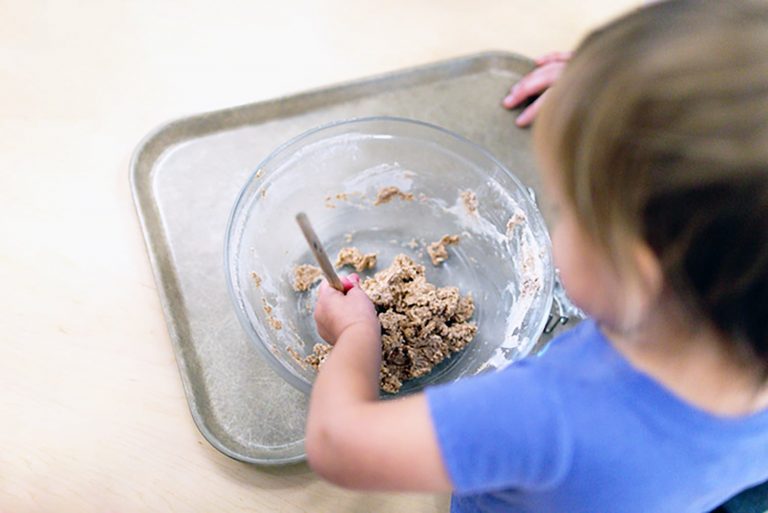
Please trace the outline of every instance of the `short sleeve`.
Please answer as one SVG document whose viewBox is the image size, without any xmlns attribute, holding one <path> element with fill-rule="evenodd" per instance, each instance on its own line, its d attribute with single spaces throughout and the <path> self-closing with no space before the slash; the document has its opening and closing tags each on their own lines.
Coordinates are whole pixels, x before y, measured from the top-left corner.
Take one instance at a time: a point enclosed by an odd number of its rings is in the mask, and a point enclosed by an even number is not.
<svg viewBox="0 0 768 513">
<path fill-rule="evenodd" d="M 570 464 L 573 443 L 560 400 L 557 387 L 548 368 L 534 357 L 519 362 L 501 371 L 468 378 L 453 383 L 427 388 L 426 394 L 430 412 L 443 460 L 457 495 L 481 493 L 504 489 L 535 490 L 554 486 L 565 473 Z"/>
</svg>

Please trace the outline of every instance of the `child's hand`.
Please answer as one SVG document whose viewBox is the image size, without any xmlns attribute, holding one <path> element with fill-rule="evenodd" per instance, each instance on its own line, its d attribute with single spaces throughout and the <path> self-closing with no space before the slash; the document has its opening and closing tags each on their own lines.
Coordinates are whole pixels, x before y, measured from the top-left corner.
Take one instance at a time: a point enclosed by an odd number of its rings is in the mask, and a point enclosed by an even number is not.
<svg viewBox="0 0 768 513">
<path fill-rule="evenodd" d="M 373 304 L 366 294 L 360 287 L 360 279 L 356 274 L 352 274 L 346 278 L 342 278 L 347 293 L 340 292 L 330 287 L 325 280 L 320 286 L 314 316 L 320 336 L 330 344 L 334 344 L 344 331 L 354 325 L 360 325 L 369 328 L 372 332 L 379 333 L 380 327 L 377 315 Z"/>
<path fill-rule="evenodd" d="M 528 126 L 534 119 L 540 109 L 542 100 L 546 95 L 546 90 L 554 84 L 560 76 L 572 54 L 571 52 L 555 52 L 544 56 L 536 60 L 536 68 L 525 76 L 512 87 L 509 93 L 503 100 L 503 106 L 508 109 L 516 108 L 527 99 L 540 93 L 540 96 L 524 110 L 516 119 L 516 124 L 521 127 Z"/>
</svg>

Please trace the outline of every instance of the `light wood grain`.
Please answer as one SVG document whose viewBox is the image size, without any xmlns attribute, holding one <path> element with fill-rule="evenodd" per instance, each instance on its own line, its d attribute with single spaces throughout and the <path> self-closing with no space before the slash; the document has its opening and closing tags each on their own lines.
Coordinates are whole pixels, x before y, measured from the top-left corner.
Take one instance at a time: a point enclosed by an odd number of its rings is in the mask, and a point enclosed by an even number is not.
<svg viewBox="0 0 768 513">
<path fill-rule="evenodd" d="M 0 512 L 241 511 L 318 512 L 448 511 L 447 496 L 353 493 L 322 483 L 303 465 L 267 470 L 232 461 L 212 449 L 195 429 L 187 409 L 129 191 L 128 164 L 132 149 L 147 131 L 170 118 L 240 104 L 380 72 L 489 49 L 507 49 L 534 56 L 547 51 L 571 48 L 587 29 L 638 3 L 618 0 L 567 1 L 521 0 L 257 1 L 0 1 L 0 346 Z"/>
</svg>

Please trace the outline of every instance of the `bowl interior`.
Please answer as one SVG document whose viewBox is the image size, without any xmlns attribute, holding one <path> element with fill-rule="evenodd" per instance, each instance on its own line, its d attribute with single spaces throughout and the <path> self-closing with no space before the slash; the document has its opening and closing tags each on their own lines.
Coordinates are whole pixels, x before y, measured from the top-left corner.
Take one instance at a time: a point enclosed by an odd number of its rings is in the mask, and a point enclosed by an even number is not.
<svg viewBox="0 0 768 513">
<path fill-rule="evenodd" d="M 245 186 L 233 210 L 228 229 L 225 252 L 227 278 L 240 322 L 255 344 L 282 377 L 301 390 L 309 392 L 316 372 L 302 365 L 295 357 L 310 354 L 315 343 L 320 343 L 312 317 L 316 288 L 300 294 L 292 289 L 294 265 L 304 263 L 315 264 L 293 216 L 306 211 L 332 260 L 342 247 L 350 246 L 378 254 L 378 265 L 368 275 L 391 264 L 395 255 L 403 252 L 425 266 L 428 280 L 439 286 L 457 286 L 462 294 L 473 294 L 478 334 L 465 350 L 444 361 L 427 376 L 405 383 L 400 393 L 414 392 L 428 384 L 451 380 L 488 369 L 500 368 L 528 353 L 539 336 L 550 309 L 553 280 L 550 243 L 541 215 L 518 180 L 488 153 L 472 143 L 445 130 L 419 122 L 393 118 L 373 118 L 343 122 L 313 130 L 280 147 L 264 161 Z M 447 234 L 459 234 L 461 243 L 449 247 L 449 259 L 439 267 L 432 266 L 424 247 Z M 373 204 L 380 189 L 392 186 L 415 196 L 413 200 L 394 199 L 381 205 Z M 470 190 L 477 198 L 477 212 L 470 211 L 461 195 Z"/>
</svg>

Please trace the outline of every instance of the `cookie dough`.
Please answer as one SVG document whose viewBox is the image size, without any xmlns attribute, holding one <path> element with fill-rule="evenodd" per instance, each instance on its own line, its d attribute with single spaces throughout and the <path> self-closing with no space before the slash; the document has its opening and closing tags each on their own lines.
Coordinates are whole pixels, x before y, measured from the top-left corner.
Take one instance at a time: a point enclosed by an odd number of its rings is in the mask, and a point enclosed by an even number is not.
<svg viewBox="0 0 768 513">
<path fill-rule="evenodd" d="M 457 287 L 437 287 L 426 280 L 424 266 L 417 264 L 408 256 L 401 254 L 396 256 L 392 265 L 362 282 L 362 287 L 376 307 L 382 328 L 382 362 L 380 380 L 381 389 L 389 393 L 397 393 L 404 381 L 426 375 L 438 364 L 466 346 L 476 334 L 477 326 L 469 321 L 474 312 L 474 303 L 471 295 L 461 296 Z"/>
<path fill-rule="evenodd" d="M 478 202 L 476 194 L 472 190 L 461 191 L 460 196 L 465 209 L 470 215 L 477 215 Z"/>
<path fill-rule="evenodd" d="M 306 368 L 306 363 L 297 350 L 290 346 L 286 348 L 286 352 L 298 363 L 300 364 L 302 368 Z"/>
<path fill-rule="evenodd" d="M 402 192 L 399 188 L 392 186 L 388 186 L 380 189 L 374 202 L 374 205 L 377 206 L 382 204 L 387 203 L 396 197 L 406 201 L 411 201 L 414 199 L 414 195 L 412 193 L 408 193 Z"/>
<path fill-rule="evenodd" d="M 439 241 L 431 243 L 427 246 L 427 251 L 434 266 L 438 266 L 443 262 L 448 259 L 447 245 L 459 244 L 459 235 L 444 235 Z"/>
<path fill-rule="evenodd" d="M 358 272 L 375 267 L 377 259 L 376 253 L 363 254 L 360 250 L 355 247 L 345 247 L 339 251 L 335 265 L 338 269 L 346 265 L 352 266 Z"/>
<path fill-rule="evenodd" d="M 300 292 L 309 290 L 313 284 L 322 278 L 322 272 L 320 268 L 309 264 L 303 264 L 295 267 L 294 272 L 294 276 L 293 287 L 295 291 Z"/>
<path fill-rule="evenodd" d="M 511 236 L 517 226 L 522 225 L 526 220 L 526 215 L 522 212 L 517 212 L 511 216 L 507 223 L 506 228 L 508 237 Z"/>
<path fill-rule="evenodd" d="M 318 370 L 325 361 L 332 349 L 332 346 L 326 343 L 320 343 L 313 346 L 313 352 L 311 353 L 302 360 L 303 362 L 316 370 Z"/>
<path fill-rule="evenodd" d="M 255 287 L 259 288 L 260 287 L 262 282 L 262 278 L 254 271 L 253 270 L 250 274 L 250 275 L 254 282 L 255 286 Z"/>
<path fill-rule="evenodd" d="M 269 304 L 265 298 L 262 298 L 263 308 L 264 311 L 267 316 L 267 321 L 270 326 L 275 330 L 281 330 L 283 325 L 282 326 L 282 322 L 273 315 L 272 316 L 273 307 Z"/>
<path fill-rule="evenodd" d="M 424 266 L 417 264 L 408 256 L 400 254 L 395 259 L 392 265 L 364 281 L 362 287 L 376 306 L 382 329 L 382 361 L 380 373 L 380 388 L 387 393 L 397 393 L 405 381 L 426 375 L 437 365 L 454 353 L 463 349 L 475 337 L 477 326 L 469 321 L 474 312 L 474 303 L 471 294 L 462 297 L 456 287 L 437 287 L 426 280 Z M 307 365 L 318 370 L 332 350 L 332 346 L 323 343 L 314 345 L 312 353 L 302 359 L 294 349 L 288 351 L 302 366 Z"/>
</svg>

